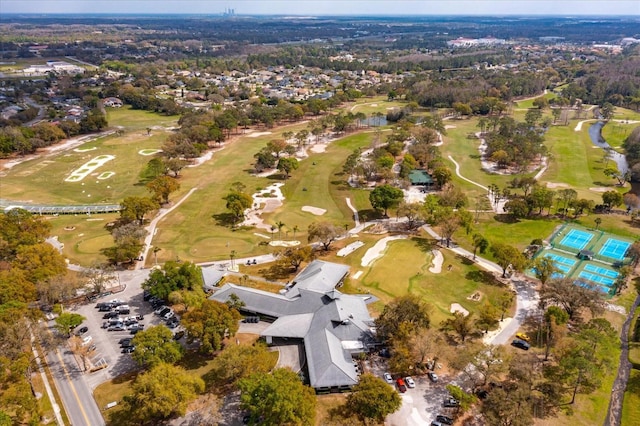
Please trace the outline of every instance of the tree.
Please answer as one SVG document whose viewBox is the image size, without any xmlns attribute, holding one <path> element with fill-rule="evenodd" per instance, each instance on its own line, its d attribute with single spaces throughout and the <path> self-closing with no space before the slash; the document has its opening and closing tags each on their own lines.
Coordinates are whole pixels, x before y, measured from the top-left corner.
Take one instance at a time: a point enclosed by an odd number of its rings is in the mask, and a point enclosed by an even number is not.
<svg viewBox="0 0 640 426">
<path fill-rule="evenodd" d="M 460 409 L 464 412 L 468 410 L 477 400 L 475 396 L 466 392 L 460 387 L 455 385 L 450 384 L 445 386 L 450 395 L 460 403 Z"/>
<path fill-rule="evenodd" d="M 259 373 L 267 374 L 273 367 L 273 359 L 269 357 L 269 349 L 263 344 L 257 343 L 252 346 L 238 345 L 230 345 L 218 354 L 212 362 L 210 371 L 208 374 L 213 380 L 217 386 L 234 385 L 241 379 L 248 377 L 252 374 Z"/>
<path fill-rule="evenodd" d="M 487 398 L 482 405 L 482 412 L 486 421 L 491 425 L 500 426 L 527 426 L 533 424 L 532 408 L 530 403 L 531 393 L 524 385 L 517 385 L 513 386 L 509 386 L 507 390 L 503 387 L 497 387 L 491 390 Z"/>
<path fill-rule="evenodd" d="M 478 312 L 478 317 L 475 322 L 475 324 L 478 328 L 486 333 L 492 328 L 496 326 L 499 322 L 500 313 L 496 307 L 489 303 L 484 303 L 480 308 Z"/>
<path fill-rule="evenodd" d="M 592 288 L 585 283 L 578 284 L 574 283 L 575 279 L 571 278 L 558 278 L 551 279 L 545 287 L 541 289 L 540 296 L 541 301 L 546 307 L 555 304 L 563 308 L 568 314 L 570 319 L 576 321 L 580 319 L 580 312 L 585 309 L 589 310 L 592 315 L 603 312 L 604 308 L 604 298 L 602 293 Z"/>
<path fill-rule="evenodd" d="M 546 257 L 539 257 L 534 261 L 533 270 L 537 279 L 541 282 L 543 289 L 546 284 L 556 273 L 560 272 L 556 265 L 555 261 L 550 258 Z"/>
<path fill-rule="evenodd" d="M 16 256 L 11 265 L 23 271 L 26 279 L 33 283 L 44 282 L 52 277 L 62 275 L 66 273 L 67 267 L 65 260 L 61 254 L 52 246 L 46 243 L 37 243 L 39 244 L 26 245 L 18 247 L 16 252 Z"/>
<path fill-rule="evenodd" d="M 146 185 L 147 189 L 153 194 L 153 200 L 159 203 L 164 204 L 168 203 L 170 194 L 180 189 L 180 185 L 176 179 L 169 176 L 159 176 L 150 182 Z"/>
<path fill-rule="evenodd" d="M 240 191 L 233 190 L 222 199 L 226 201 L 226 208 L 230 211 L 233 216 L 234 220 L 234 224 L 241 219 L 243 219 L 245 210 L 251 208 L 253 204 L 253 198 L 249 195 L 245 193 Z"/>
<path fill-rule="evenodd" d="M 285 180 L 290 176 L 290 172 L 298 169 L 299 165 L 298 160 L 292 157 L 287 157 L 278 159 L 277 169 L 284 173 Z"/>
<path fill-rule="evenodd" d="M 67 336 L 70 336 L 71 330 L 80 325 L 86 318 L 79 314 L 68 312 L 63 312 L 55 319 L 56 327 L 61 333 Z"/>
<path fill-rule="evenodd" d="M 441 207 L 435 211 L 434 215 L 435 223 L 440 226 L 440 230 L 443 238 L 446 242 L 448 248 L 453 235 L 460 226 L 461 223 L 459 214 L 450 207 Z"/>
<path fill-rule="evenodd" d="M 382 209 L 384 212 L 384 216 L 387 216 L 387 212 L 389 208 L 393 208 L 399 205 L 404 196 L 403 191 L 388 184 L 384 184 L 376 187 L 369 195 L 369 199 L 371 204 L 374 209 L 378 210 Z"/>
<path fill-rule="evenodd" d="M 32 245 L 43 242 L 49 235 L 51 228 L 51 224 L 45 220 L 43 216 L 34 216 L 25 210 L 18 208 L 7 210 L 0 217 L 0 239 L 3 243 L 0 247 L 0 259 L 5 260 L 12 260 L 19 246 Z"/>
<path fill-rule="evenodd" d="M 497 306 L 500 310 L 501 316 L 499 321 L 504 321 L 504 316 L 508 309 L 512 306 L 515 296 L 513 292 L 508 290 L 501 292 L 497 297 Z"/>
<path fill-rule="evenodd" d="M 309 225 L 308 230 L 308 241 L 313 242 L 317 241 L 321 243 L 325 251 L 328 251 L 330 245 L 337 237 L 341 235 L 341 229 L 329 222 L 324 221 L 322 222 L 314 222 Z"/>
<path fill-rule="evenodd" d="M 598 217 L 594 219 L 594 223 L 596 224 L 595 230 L 598 230 L 601 223 L 602 223 L 602 219 Z"/>
<path fill-rule="evenodd" d="M 359 383 L 353 387 L 352 392 L 347 396 L 346 406 L 348 410 L 356 415 L 363 421 L 370 419 L 380 423 L 390 414 L 397 411 L 401 407 L 402 400 L 396 391 L 381 379 L 370 374 L 365 374 L 360 377 Z"/>
<path fill-rule="evenodd" d="M 138 332 L 133 339 L 132 344 L 136 346 L 132 356 L 135 362 L 142 366 L 146 366 L 152 368 L 163 363 L 174 363 L 182 359 L 184 350 L 180 344 L 173 339 L 173 334 L 171 330 L 162 324 L 161 325 L 149 327 L 148 329 Z"/>
<path fill-rule="evenodd" d="M 423 215 L 423 204 L 415 202 L 411 203 L 405 202 L 404 200 L 400 202 L 397 212 L 398 216 L 405 216 L 407 219 L 407 225 L 409 229 L 413 229 L 416 227 L 416 223 Z"/>
<path fill-rule="evenodd" d="M 603 204 L 609 209 L 619 206 L 623 203 L 623 195 L 616 191 L 605 191 L 602 195 Z"/>
<path fill-rule="evenodd" d="M 450 169 L 444 166 L 440 166 L 433 170 L 432 176 L 437 185 L 441 188 L 446 184 L 451 181 L 452 177 L 452 173 L 451 173 Z"/>
<path fill-rule="evenodd" d="M 491 250 L 499 266 L 501 266 L 503 270 L 502 277 L 506 279 L 506 272 L 510 265 L 512 267 L 517 271 L 523 270 L 527 264 L 527 260 L 523 254 L 516 248 L 512 246 L 501 243 L 492 243 Z"/>
<path fill-rule="evenodd" d="M 129 408 L 128 412 L 137 420 L 141 422 L 155 422 L 175 416 L 185 415 L 188 404 L 200 393 L 204 391 L 205 385 L 202 379 L 187 372 L 182 368 L 165 363 L 161 363 L 137 377 L 132 386 L 132 394 L 124 397 L 125 402 Z"/>
<path fill-rule="evenodd" d="M 481 254 L 484 254 L 486 250 L 489 246 L 489 241 L 480 234 L 478 233 L 477 233 L 473 235 L 473 245 L 474 249 L 473 254 L 473 260 L 477 259 L 476 258 L 476 252 L 479 250 Z"/>
<path fill-rule="evenodd" d="M 226 304 L 211 300 L 205 300 L 199 308 L 195 308 L 183 315 L 182 320 L 182 324 L 187 331 L 188 338 L 188 342 L 199 341 L 200 345 L 200 351 L 205 354 L 210 354 L 221 349 L 223 341 L 226 337 L 234 336 L 239 327 L 238 322 L 240 318 L 238 311 L 230 307 Z"/>
<path fill-rule="evenodd" d="M 545 311 L 544 318 L 544 327 L 545 361 L 548 360 L 551 348 L 557 343 L 566 332 L 565 324 L 569 321 L 569 315 L 563 309 L 557 306 L 551 306 Z"/>
<path fill-rule="evenodd" d="M 265 424 L 270 425 L 314 425 L 316 399 L 315 392 L 310 387 L 303 385 L 297 374 L 289 369 L 277 368 L 271 373 L 256 373 L 244 379 L 240 379 L 238 383 L 241 393 L 241 407 L 249 412 L 250 424 L 256 424 L 259 420 Z"/>
<path fill-rule="evenodd" d="M 103 292 L 107 284 L 111 282 L 117 277 L 115 270 L 111 265 L 104 263 L 95 263 L 90 267 L 84 269 L 81 274 L 86 286 L 94 293 L 98 294 Z"/>
<path fill-rule="evenodd" d="M 460 338 L 463 343 L 466 339 L 475 329 L 472 319 L 473 314 L 471 313 L 467 315 L 461 312 L 457 311 L 450 314 L 453 315 L 441 323 L 441 329 L 445 331 L 454 331 Z"/>
<path fill-rule="evenodd" d="M 123 219 L 130 221 L 137 220 L 141 226 L 144 224 L 144 216 L 148 213 L 159 208 L 159 206 L 155 201 L 148 197 L 127 197 L 122 201 L 120 214 Z"/>
<path fill-rule="evenodd" d="M 165 263 L 162 269 L 154 269 L 150 274 L 148 279 L 143 282 L 142 287 L 150 291 L 153 296 L 166 300 L 171 292 L 179 290 L 192 290 L 201 289 L 204 285 L 201 268 L 195 264 L 188 262 L 180 262 L 170 261 Z"/>
<path fill-rule="evenodd" d="M 294 271 L 298 271 L 298 270 L 302 263 L 308 261 L 313 257 L 312 248 L 309 246 L 305 246 L 301 247 L 294 247 L 288 248 L 279 254 L 278 261 L 282 264 L 287 267 L 292 267 Z"/>
<path fill-rule="evenodd" d="M 430 327 L 430 313 L 431 307 L 420 297 L 411 293 L 393 300 L 385 306 L 382 313 L 375 321 L 378 337 L 384 341 L 393 339 L 405 334 L 412 334 Z"/>
</svg>

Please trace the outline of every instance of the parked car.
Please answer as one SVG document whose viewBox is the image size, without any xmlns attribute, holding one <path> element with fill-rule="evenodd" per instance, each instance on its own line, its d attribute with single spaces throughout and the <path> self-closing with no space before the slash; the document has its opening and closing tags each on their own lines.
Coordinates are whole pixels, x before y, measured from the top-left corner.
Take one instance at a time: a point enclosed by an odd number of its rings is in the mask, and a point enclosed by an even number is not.
<svg viewBox="0 0 640 426">
<path fill-rule="evenodd" d="M 452 418 L 444 415 L 437 415 L 436 417 L 436 421 L 447 425 L 453 425 L 454 421 Z"/>
<path fill-rule="evenodd" d="M 160 316 L 170 310 L 171 309 L 164 305 L 162 305 L 154 311 L 155 314 Z M 163 312 L 164 310 L 164 313 Z"/>
<path fill-rule="evenodd" d="M 438 375 L 436 373 L 432 372 L 428 372 L 427 374 L 429 378 L 432 382 L 438 382 Z"/>
<path fill-rule="evenodd" d="M 143 299 L 144 301 L 148 301 L 153 297 L 149 290 L 143 290 Z"/>
<path fill-rule="evenodd" d="M 400 378 L 396 380 L 396 384 L 398 389 L 401 393 L 405 393 L 407 391 L 407 387 L 403 379 L 401 378 Z"/>
<path fill-rule="evenodd" d="M 525 333 L 519 332 L 520 333 L 516 333 L 516 337 L 521 340 L 528 342 L 530 341 L 530 337 Z"/>
<path fill-rule="evenodd" d="M 103 319 L 108 319 L 118 317 L 119 313 L 114 311 L 109 311 L 111 312 L 108 312 L 103 315 Z"/>
<path fill-rule="evenodd" d="M 120 323 L 117 324 L 111 325 L 110 325 L 107 330 L 110 331 L 124 331 L 125 329 L 125 328 L 124 324 Z"/>
<path fill-rule="evenodd" d="M 415 388 L 415 382 L 412 378 L 411 376 L 407 376 L 404 380 L 408 388 Z"/>
<path fill-rule="evenodd" d="M 182 330 L 181 330 L 174 334 L 173 339 L 177 341 L 178 340 L 180 340 L 183 336 L 184 338 L 185 332 Z"/>
<path fill-rule="evenodd" d="M 121 352 L 125 354 L 129 354 L 134 352 L 135 350 L 135 346 L 126 346 L 128 347 L 124 347 Z"/>
<path fill-rule="evenodd" d="M 92 342 L 92 336 L 89 335 L 89 336 L 84 337 L 82 340 L 82 346 L 85 346 Z"/>
<path fill-rule="evenodd" d="M 88 327 L 84 326 L 82 327 L 76 331 L 76 335 L 81 335 L 87 332 L 88 332 Z"/>
<path fill-rule="evenodd" d="M 391 384 L 393 384 L 393 379 L 390 373 L 386 372 L 383 375 L 384 380 L 388 383 Z"/>
<path fill-rule="evenodd" d="M 523 340 L 519 339 L 514 339 L 511 344 L 512 346 L 525 350 L 529 350 L 530 348 L 530 344 Z"/>
<path fill-rule="evenodd" d="M 129 330 L 133 332 L 134 330 L 139 331 L 144 329 L 144 326 L 141 324 L 135 323 L 137 324 L 130 325 L 128 328 Z"/>
<path fill-rule="evenodd" d="M 451 397 L 444 399 L 443 406 L 446 407 L 459 407 L 460 404 L 459 401 L 452 397 Z"/>
<path fill-rule="evenodd" d="M 437 421 L 432 421 L 430 425 L 431 426 L 443 426 L 442 423 L 441 423 Z"/>
<path fill-rule="evenodd" d="M 174 329 L 178 327 L 179 326 L 179 322 L 177 321 L 168 321 L 166 324 L 167 327 L 171 329 Z"/>
<path fill-rule="evenodd" d="M 131 344 L 132 338 L 121 338 L 118 343 L 122 346 L 127 346 Z"/>
<path fill-rule="evenodd" d="M 110 304 L 106 304 L 102 305 L 98 308 L 100 312 L 110 312 L 112 309 L 112 305 Z"/>
<path fill-rule="evenodd" d="M 172 311 L 168 311 L 161 317 L 165 320 L 168 320 L 174 317 L 175 315 L 176 314 Z"/>
<path fill-rule="evenodd" d="M 106 329 L 109 327 L 109 322 L 107 321 L 103 321 L 103 324 L 102 322 L 101 328 Z"/>
</svg>

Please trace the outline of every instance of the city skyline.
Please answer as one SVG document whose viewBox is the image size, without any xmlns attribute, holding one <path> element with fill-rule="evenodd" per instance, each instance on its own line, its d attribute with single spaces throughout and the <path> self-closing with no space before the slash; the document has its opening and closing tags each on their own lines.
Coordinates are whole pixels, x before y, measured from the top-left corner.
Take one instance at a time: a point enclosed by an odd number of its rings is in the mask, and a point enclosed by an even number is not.
<svg viewBox="0 0 640 426">
<path fill-rule="evenodd" d="M 73 14 L 102 13 L 106 14 L 121 13 L 188 14 L 221 14 L 231 9 L 238 15 L 304 15 L 311 16 L 344 15 L 418 16 L 441 15 L 549 15 L 572 16 L 640 16 L 640 0 L 593 1 L 585 0 L 454 0 L 446 1 L 424 0 L 402 0 L 398 1 L 378 0 L 327 0 L 323 1 L 309 0 L 231 0 L 227 1 L 211 0 L 126 0 L 2 0 L 2 14 L 14 13 L 45 14 L 64 13 Z"/>
</svg>

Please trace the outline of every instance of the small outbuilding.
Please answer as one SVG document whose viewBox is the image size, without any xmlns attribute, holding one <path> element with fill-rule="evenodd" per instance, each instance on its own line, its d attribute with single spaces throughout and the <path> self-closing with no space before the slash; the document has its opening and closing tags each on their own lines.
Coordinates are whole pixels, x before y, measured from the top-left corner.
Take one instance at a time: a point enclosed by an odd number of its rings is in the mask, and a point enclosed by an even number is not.
<svg viewBox="0 0 640 426">
<path fill-rule="evenodd" d="M 408 177 L 412 185 L 416 186 L 420 186 L 431 187 L 434 181 L 431 175 L 427 171 L 423 170 L 416 169 L 411 171 Z"/>
<path fill-rule="evenodd" d="M 578 255 L 578 258 L 582 260 L 593 260 L 594 252 L 593 252 L 589 250 L 581 250 Z"/>
</svg>

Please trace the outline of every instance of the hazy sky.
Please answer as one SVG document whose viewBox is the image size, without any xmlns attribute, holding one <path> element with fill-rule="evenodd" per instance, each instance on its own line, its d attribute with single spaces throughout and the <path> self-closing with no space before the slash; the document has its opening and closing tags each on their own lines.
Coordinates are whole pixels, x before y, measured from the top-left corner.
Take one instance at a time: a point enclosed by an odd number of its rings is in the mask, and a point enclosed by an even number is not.
<svg viewBox="0 0 640 426">
<path fill-rule="evenodd" d="M 640 0 L 399 0 L 395 1 L 383 0 L 199 0 L 0 0 L 0 13 L 128 13 L 215 14 L 223 12 L 227 8 L 234 8 L 236 14 L 323 15 L 471 15 L 534 15 L 640 15 Z"/>
</svg>

